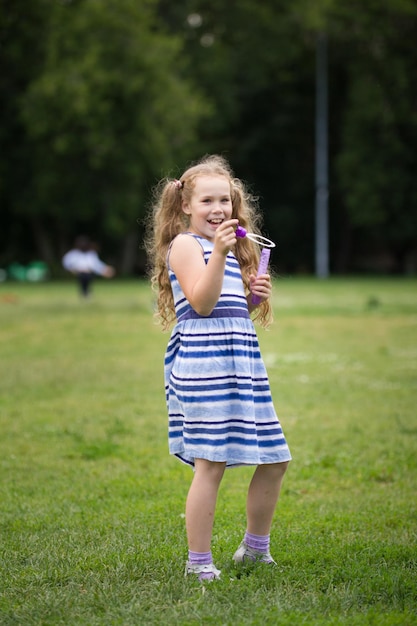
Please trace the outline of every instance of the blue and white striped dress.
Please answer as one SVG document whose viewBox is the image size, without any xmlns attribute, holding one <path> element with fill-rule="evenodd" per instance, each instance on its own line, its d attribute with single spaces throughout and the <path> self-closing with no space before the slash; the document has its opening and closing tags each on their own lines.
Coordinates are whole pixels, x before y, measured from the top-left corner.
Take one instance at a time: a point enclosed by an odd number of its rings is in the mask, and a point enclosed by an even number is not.
<svg viewBox="0 0 417 626">
<path fill-rule="evenodd" d="M 254 326 L 250 318 L 239 264 L 233 253 L 228 252 L 222 291 L 213 312 L 207 317 L 199 316 L 187 301 L 175 275 L 168 265 L 177 319 L 177 323 L 172 332 L 165 356 L 165 388 L 169 419 L 169 452 L 193 467 L 195 458 L 226 462 L 227 466 L 267 464 L 288 461 L 291 455 L 273 405 L 267 373 L 262 359 Z M 213 243 L 190 233 L 202 246 L 206 264 L 213 249 Z"/>
</svg>

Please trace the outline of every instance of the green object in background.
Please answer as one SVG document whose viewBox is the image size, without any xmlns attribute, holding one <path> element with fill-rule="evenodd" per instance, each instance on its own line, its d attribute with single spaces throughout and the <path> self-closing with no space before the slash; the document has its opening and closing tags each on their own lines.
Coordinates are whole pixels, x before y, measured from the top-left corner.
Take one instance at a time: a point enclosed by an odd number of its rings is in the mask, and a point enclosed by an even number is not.
<svg viewBox="0 0 417 626">
<path fill-rule="evenodd" d="M 25 281 L 26 279 L 26 268 L 22 265 L 18 263 L 12 263 L 8 268 L 8 277 L 13 280 L 21 281 Z"/>
<path fill-rule="evenodd" d="M 22 282 L 26 281 L 33 282 L 40 282 L 45 280 L 49 277 L 49 272 L 47 264 L 41 261 L 35 261 L 25 266 L 18 263 L 12 263 L 7 269 L 7 274 L 9 279 Z"/>
<path fill-rule="evenodd" d="M 41 261 L 36 261 L 29 264 L 26 269 L 26 279 L 30 282 L 38 282 L 46 280 L 48 277 L 49 273 L 47 264 Z"/>
</svg>

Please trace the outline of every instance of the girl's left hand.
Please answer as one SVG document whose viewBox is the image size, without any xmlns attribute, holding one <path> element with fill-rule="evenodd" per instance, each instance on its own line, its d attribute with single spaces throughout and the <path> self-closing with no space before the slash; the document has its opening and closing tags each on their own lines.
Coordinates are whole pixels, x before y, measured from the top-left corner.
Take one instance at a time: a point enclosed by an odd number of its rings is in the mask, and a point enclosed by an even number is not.
<svg viewBox="0 0 417 626">
<path fill-rule="evenodd" d="M 271 278 L 269 274 L 262 274 L 258 276 L 251 274 L 249 278 L 250 282 L 250 290 L 251 294 L 257 296 L 263 301 L 267 300 L 271 296 L 272 290 Z"/>
</svg>

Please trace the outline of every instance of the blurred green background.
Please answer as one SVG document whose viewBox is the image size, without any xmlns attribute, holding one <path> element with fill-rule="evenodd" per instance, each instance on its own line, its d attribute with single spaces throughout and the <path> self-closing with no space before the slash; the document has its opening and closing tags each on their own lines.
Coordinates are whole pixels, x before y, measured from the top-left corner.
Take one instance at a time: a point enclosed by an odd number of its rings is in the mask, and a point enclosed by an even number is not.
<svg viewBox="0 0 417 626">
<path fill-rule="evenodd" d="M 291 0 L 184 0 L 178 3 L 166 0 L 0 0 L 0 268 L 39 261 L 46 262 L 51 278 L 62 275 L 61 256 L 71 247 L 75 236 L 84 232 L 100 243 L 100 255 L 123 275 L 144 274 L 147 265 L 143 248 L 143 219 L 149 207 L 152 188 L 161 177 L 178 175 L 189 162 L 211 152 L 225 154 L 235 171 L 259 198 L 264 214 L 265 232 L 279 244 L 273 260 L 282 274 L 314 273 L 316 41 L 318 33 L 326 33 L 328 49 L 329 215 L 330 272 L 342 274 L 364 272 L 415 274 L 417 270 L 417 86 L 414 75 L 417 64 L 417 2 L 413 0 Z"/>
</svg>

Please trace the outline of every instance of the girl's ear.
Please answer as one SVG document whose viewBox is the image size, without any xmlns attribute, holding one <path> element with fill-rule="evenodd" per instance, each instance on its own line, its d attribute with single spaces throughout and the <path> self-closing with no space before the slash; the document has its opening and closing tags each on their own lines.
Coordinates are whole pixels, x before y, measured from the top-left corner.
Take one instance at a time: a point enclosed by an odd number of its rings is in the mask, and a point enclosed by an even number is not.
<svg viewBox="0 0 417 626">
<path fill-rule="evenodd" d="M 189 207 L 188 203 L 182 202 L 182 210 L 185 214 L 190 215 L 191 211 Z"/>
</svg>

